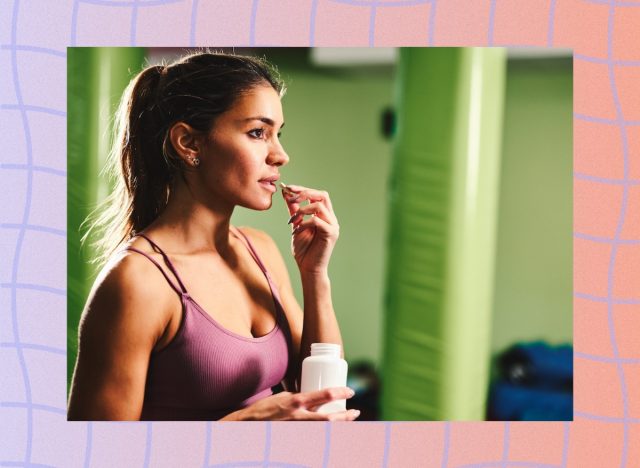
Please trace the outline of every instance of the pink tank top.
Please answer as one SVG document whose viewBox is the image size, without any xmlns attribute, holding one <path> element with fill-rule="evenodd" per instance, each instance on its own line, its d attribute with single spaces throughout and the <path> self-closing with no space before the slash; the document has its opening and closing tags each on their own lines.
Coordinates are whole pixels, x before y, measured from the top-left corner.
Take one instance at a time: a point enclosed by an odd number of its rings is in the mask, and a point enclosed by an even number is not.
<svg viewBox="0 0 640 468">
<path fill-rule="evenodd" d="M 142 254 L 158 267 L 172 288 L 179 294 L 182 304 L 182 322 L 173 340 L 161 350 L 150 355 L 141 420 L 217 420 L 231 412 L 242 408 L 273 393 L 271 388 L 279 384 L 287 373 L 292 352 L 291 334 L 276 287 L 249 239 L 239 230 L 240 236 L 231 230 L 236 237 L 244 239 L 250 252 L 269 283 L 276 310 L 276 324 L 270 332 L 263 336 L 252 338 L 239 335 L 225 328 L 211 317 L 188 293 L 176 270 L 166 254 L 151 239 L 140 233 L 162 257 L 167 268 L 175 278 L 175 283 L 164 268 L 148 254 L 132 247 L 126 249 Z"/>
</svg>

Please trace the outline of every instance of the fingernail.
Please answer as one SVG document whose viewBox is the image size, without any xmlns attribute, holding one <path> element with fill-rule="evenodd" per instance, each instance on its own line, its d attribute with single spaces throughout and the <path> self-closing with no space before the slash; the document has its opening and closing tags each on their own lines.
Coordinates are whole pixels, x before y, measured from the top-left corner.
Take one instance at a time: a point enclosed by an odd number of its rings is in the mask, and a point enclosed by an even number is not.
<svg viewBox="0 0 640 468">
<path fill-rule="evenodd" d="M 354 396 L 355 395 L 355 391 L 353 389 L 349 388 L 348 387 L 347 393 L 349 398 Z"/>
<path fill-rule="evenodd" d="M 295 218 L 299 215 L 299 212 L 297 212 L 293 214 L 289 219 L 287 223 L 287 224 L 291 224 Z"/>
<path fill-rule="evenodd" d="M 294 235 L 303 231 L 307 228 L 306 227 L 301 225 L 299 225 L 292 231 L 292 235 Z"/>
<path fill-rule="evenodd" d="M 353 413 L 355 418 L 359 417 L 361 413 L 360 410 L 353 410 Z"/>
</svg>

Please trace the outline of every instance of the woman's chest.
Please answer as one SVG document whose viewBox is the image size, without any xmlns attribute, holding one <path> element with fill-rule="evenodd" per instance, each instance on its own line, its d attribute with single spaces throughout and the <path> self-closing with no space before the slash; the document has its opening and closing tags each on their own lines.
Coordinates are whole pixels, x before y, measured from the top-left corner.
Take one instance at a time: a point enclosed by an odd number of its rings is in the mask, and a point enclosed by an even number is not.
<svg viewBox="0 0 640 468">
<path fill-rule="evenodd" d="M 251 265 L 245 261 L 240 260 L 233 265 L 215 264 L 217 262 L 191 262 L 182 266 L 182 274 L 190 299 L 198 305 L 201 310 L 223 327 L 239 335 L 247 337 L 257 337 L 265 335 L 273 329 L 276 323 L 276 309 L 272 292 L 269 283 L 264 274 L 255 264 Z"/>
</svg>

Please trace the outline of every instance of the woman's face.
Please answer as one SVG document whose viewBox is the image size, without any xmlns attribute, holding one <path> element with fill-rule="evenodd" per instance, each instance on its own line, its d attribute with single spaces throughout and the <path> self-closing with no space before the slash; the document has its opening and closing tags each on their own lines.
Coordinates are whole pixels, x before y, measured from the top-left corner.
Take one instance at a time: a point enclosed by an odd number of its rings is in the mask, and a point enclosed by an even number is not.
<svg viewBox="0 0 640 468">
<path fill-rule="evenodd" d="M 200 174 L 206 189 L 216 200 L 257 210 L 265 210 L 271 207 L 272 197 L 276 190 L 280 166 L 288 163 L 289 159 L 280 142 L 280 131 L 284 123 L 281 102 L 278 94 L 269 84 L 253 88 L 238 99 L 231 109 L 219 116 L 205 141 L 200 157 L 201 163 L 196 172 Z"/>
</svg>

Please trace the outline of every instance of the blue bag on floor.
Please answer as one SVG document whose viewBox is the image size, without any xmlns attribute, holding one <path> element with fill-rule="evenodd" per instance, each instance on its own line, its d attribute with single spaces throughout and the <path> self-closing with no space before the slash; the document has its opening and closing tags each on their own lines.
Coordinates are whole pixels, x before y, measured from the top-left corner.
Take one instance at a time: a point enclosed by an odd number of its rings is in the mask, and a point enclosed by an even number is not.
<svg viewBox="0 0 640 468">
<path fill-rule="evenodd" d="M 572 393 L 555 391 L 546 389 L 532 388 L 515 385 L 501 381 L 493 385 L 490 394 L 490 419 L 495 420 L 542 421 L 564 421 L 573 419 Z"/>
<path fill-rule="evenodd" d="M 488 409 L 488 418 L 495 420 L 572 420 L 573 413 L 572 400 L 573 374 L 573 350 L 571 345 L 551 346 L 542 342 L 515 344 L 497 359 L 499 379 L 491 385 Z"/>
</svg>

